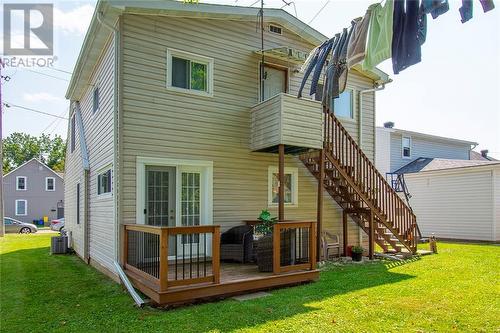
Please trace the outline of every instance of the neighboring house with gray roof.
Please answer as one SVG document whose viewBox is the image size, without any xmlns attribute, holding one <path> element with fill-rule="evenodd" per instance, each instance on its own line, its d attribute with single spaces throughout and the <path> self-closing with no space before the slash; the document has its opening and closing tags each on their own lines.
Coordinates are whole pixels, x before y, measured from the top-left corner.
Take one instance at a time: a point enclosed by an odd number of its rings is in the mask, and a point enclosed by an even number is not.
<svg viewBox="0 0 500 333">
<path fill-rule="evenodd" d="M 376 166 L 382 174 L 394 173 L 399 169 L 420 158 L 437 158 L 446 159 L 469 160 L 473 148 L 479 144 L 475 142 L 438 136 L 395 128 L 393 127 L 394 123 L 388 122 L 382 127 L 376 127 Z"/>
<path fill-rule="evenodd" d="M 62 176 L 37 159 L 33 158 L 3 176 L 4 205 L 5 215 L 24 222 L 31 222 L 42 219 L 46 216 L 49 221 L 56 218 L 60 218 L 64 216 L 64 207 L 63 203 L 64 193 L 64 181 Z"/>
</svg>

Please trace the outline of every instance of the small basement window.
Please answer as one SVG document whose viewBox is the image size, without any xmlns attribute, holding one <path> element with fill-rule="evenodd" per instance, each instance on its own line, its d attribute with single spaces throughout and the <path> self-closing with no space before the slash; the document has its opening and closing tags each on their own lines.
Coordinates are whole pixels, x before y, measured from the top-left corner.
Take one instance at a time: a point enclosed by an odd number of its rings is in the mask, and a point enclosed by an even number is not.
<svg viewBox="0 0 500 333">
<path fill-rule="evenodd" d="M 278 26 L 274 25 L 269 25 L 269 30 L 272 34 L 273 33 L 277 34 L 282 35 L 282 28 Z"/>
<path fill-rule="evenodd" d="M 298 203 L 298 168 L 285 168 L 285 173 L 284 177 L 285 181 L 284 199 L 285 205 L 292 206 L 296 206 Z M 278 168 L 271 165 L 268 169 L 268 206 L 277 206 L 279 199 L 279 181 Z"/>
<path fill-rule="evenodd" d="M 97 178 L 98 182 L 98 195 L 109 193 L 111 193 L 111 184 L 112 180 L 111 175 L 111 169 L 109 169 L 99 174 Z"/>
<path fill-rule="evenodd" d="M 173 90 L 201 95 L 211 96 L 213 91 L 213 59 L 181 51 L 168 49 L 167 52 L 167 88 Z"/>
</svg>

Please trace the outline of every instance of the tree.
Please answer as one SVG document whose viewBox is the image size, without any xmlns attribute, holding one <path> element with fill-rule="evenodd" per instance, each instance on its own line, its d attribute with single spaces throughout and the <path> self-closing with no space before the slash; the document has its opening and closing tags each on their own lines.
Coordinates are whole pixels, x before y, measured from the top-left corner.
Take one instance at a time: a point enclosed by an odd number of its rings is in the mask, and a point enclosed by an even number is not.
<svg viewBox="0 0 500 333">
<path fill-rule="evenodd" d="M 38 158 L 44 163 L 54 170 L 60 172 L 64 171 L 64 165 L 66 146 L 65 142 L 58 134 L 52 140 L 50 135 L 42 134 L 41 136 L 37 137 L 24 133 L 15 132 L 4 139 L 2 143 L 3 147 L 3 172 L 6 173 L 10 171 L 29 160 L 33 158 Z"/>
</svg>

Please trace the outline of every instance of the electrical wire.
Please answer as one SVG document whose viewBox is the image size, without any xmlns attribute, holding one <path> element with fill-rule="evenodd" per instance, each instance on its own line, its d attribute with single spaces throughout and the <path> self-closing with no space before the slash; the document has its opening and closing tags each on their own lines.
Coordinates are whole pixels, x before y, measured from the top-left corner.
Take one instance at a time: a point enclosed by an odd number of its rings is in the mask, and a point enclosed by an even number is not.
<svg viewBox="0 0 500 333">
<path fill-rule="evenodd" d="M 307 24 L 308 25 L 310 25 L 324 9 L 330 2 L 330 0 L 327 0 L 325 3 L 320 9 Z"/>
<path fill-rule="evenodd" d="M 6 101 L 1 103 L 7 108 L 9 108 L 13 107 L 22 109 L 33 112 L 50 116 L 66 120 L 68 120 L 68 118 L 61 116 L 56 115 L 42 111 L 19 105 L 17 105 Z"/>
<path fill-rule="evenodd" d="M 52 67 L 46 67 L 49 69 L 60 72 L 65 73 L 71 75 L 74 73 L 68 71 Z"/>
<path fill-rule="evenodd" d="M 70 81 L 67 79 L 62 78 L 48 74 L 29 69 L 26 69 L 27 71 L 41 75 L 57 79 L 68 82 Z"/>
</svg>

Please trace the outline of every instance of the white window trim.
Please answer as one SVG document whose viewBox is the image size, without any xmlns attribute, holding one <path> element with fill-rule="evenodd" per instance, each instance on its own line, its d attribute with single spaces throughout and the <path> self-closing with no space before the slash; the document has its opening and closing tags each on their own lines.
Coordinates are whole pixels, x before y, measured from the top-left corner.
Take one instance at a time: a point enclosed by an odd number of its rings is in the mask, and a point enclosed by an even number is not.
<svg viewBox="0 0 500 333">
<path fill-rule="evenodd" d="M 29 179 L 25 176 L 16 176 L 16 190 L 19 191 L 26 191 L 27 189 L 27 179 Z M 19 183 L 18 180 L 20 179 L 23 178 L 24 180 L 24 189 L 20 189 L 19 187 Z"/>
<path fill-rule="evenodd" d="M 285 174 L 292 174 L 292 203 L 285 203 L 285 206 L 290 207 L 298 207 L 298 168 L 292 167 L 285 167 Z M 278 173 L 278 166 L 269 166 L 268 169 L 268 207 L 277 207 L 279 203 L 273 203 L 272 198 L 273 200 L 272 191 L 272 183 L 273 179 L 272 178 L 274 173 Z"/>
<path fill-rule="evenodd" d="M 48 191 L 52 192 L 55 191 L 56 187 L 55 177 L 45 177 L 45 190 Z M 49 179 L 52 179 L 53 181 L 53 189 L 49 189 L 48 187 L 48 183 Z"/>
<path fill-rule="evenodd" d="M 97 197 L 100 198 L 112 197 L 114 184 L 113 185 L 114 178 L 112 164 L 110 164 L 98 170 L 97 174 L 95 178 L 96 185 L 96 189 Z M 109 169 L 111 172 L 111 187 L 110 192 L 100 193 L 99 195 L 99 176 L 108 171 Z"/>
<path fill-rule="evenodd" d="M 24 199 L 19 199 L 15 200 L 15 215 L 18 216 L 27 216 L 28 208 L 28 201 Z M 24 214 L 19 214 L 18 211 L 18 202 L 22 202 L 20 201 L 24 201 L 25 205 L 25 210 Z"/>
<path fill-rule="evenodd" d="M 136 220 L 138 224 L 145 224 L 145 217 L 144 210 L 146 199 L 145 195 L 146 181 L 146 166 L 167 166 L 176 167 L 176 177 L 178 183 L 180 180 L 180 173 L 185 170 L 200 172 L 202 175 L 201 181 L 203 186 L 203 199 L 201 203 L 200 212 L 203 217 L 200 221 L 200 225 L 213 225 L 213 161 L 199 160 L 188 160 L 167 158 L 147 157 L 138 156 L 136 160 Z M 176 212 L 176 220 L 180 221 L 180 196 L 180 192 L 177 193 Z M 175 190 L 179 191 L 180 187 Z"/>
<path fill-rule="evenodd" d="M 214 63 L 214 59 L 192 53 L 170 48 L 167 48 L 167 73 L 166 88 L 171 91 L 208 97 L 213 97 L 213 83 Z M 190 89 L 176 87 L 172 86 L 172 58 L 173 56 L 188 60 L 207 65 L 207 91 L 202 91 Z"/>
<path fill-rule="evenodd" d="M 343 91 L 345 92 L 350 91 L 351 93 L 351 117 L 347 117 L 340 115 L 338 115 L 334 113 L 336 117 L 344 122 L 347 122 L 356 123 L 355 103 L 355 90 L 351 88 L 349 88 L 345 87 L 347 88 Z"/>
<path fill-rule="evenodd" d="M 412 137 L 410 136 L 403 135 L 401 141 L 401 155 L 403 159 L 411 159 L 412 157 Z M 403 143 L 405 138 L 408 138 L 409 140 L 410 156 L 404 156 L 404 143 Z"/>
</svg>

